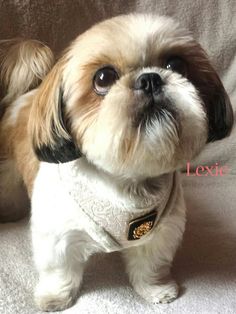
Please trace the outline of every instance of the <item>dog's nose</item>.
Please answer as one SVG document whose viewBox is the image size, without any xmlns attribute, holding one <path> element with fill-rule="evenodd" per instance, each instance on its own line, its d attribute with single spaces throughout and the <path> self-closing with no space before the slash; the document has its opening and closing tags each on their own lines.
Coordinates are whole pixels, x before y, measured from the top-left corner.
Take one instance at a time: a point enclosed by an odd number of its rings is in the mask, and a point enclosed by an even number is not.
<svg viewBox="0 0 236 314">
<path fill-rule="evenodd" d="M 136 81 L 134 87 L 135 90 L 141 90 L 145 92 L 147 94 L 156 94 L 160 92 L 161 91 L 161 87 L 163 84 L 163 82 L 159 74 L 155 73 L 144 73 L 139 76 Z"/>
</svg>

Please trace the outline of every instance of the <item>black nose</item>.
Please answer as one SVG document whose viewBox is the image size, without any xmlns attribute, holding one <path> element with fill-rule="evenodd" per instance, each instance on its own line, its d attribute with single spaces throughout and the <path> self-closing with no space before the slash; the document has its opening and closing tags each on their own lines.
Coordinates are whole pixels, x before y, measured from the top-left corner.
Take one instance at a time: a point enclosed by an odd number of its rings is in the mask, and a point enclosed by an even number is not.
<svg viewBox="0 0 236 314">
<path fill-rule="evenodd" d="M 161 87 L 163 84 L 163 82 L 160 76 L 156 73 L 145 73 L 141 75 L 140 75 L 136 81 L 134 87 L 134 89 L 138 90 L 142 90 L 147 94 L 151 94 L 158 93 L 161 91 Z"/>
</svg>

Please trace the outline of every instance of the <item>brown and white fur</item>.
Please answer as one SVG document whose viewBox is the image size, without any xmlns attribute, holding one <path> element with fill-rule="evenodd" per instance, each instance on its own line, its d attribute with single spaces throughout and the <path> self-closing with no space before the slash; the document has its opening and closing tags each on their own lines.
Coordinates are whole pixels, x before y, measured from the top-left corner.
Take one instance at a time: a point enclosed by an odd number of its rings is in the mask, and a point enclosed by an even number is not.
<svg viewBox="0 0 236 314">
<path fill-rule="evenodd" d="M 83 156 L 86 169 L 100 180 L 105 176 L 107 187 L 112 185 L 114 194 L 118 197 L 121 190 L 131 198 L 142 197 L 147 200 L 153 196 L 153 186 L 158 186 L 159 179 L 163 174 L 175 172 L 200 152 L 207 142 L 221 139 L 229 134 L 233 123 L 232 109 L 229 99 L 219 78 L 199 44 L 171 18 L 146 15 L 126 15 L 108 20 L 94 26 L 75 40 L 45 78 L 43 78 L 52 65 L 52 54 L 48 48 L 33 41 L 26 50 L 25 43 L 10 46 L 14 54 L 7 54 L 1 65 L 1 79 L 4 93 L 1 105 L 4 109 L 0 125 L 0 216 L 2 220 L 17 218 L 19 212 L 27 207 L 26 189 L 32 201 L 32 228 L 34 257 L 39 276 L 39 282 L 36 292 L 36 301 L 41 310 L 61 310 L 68 307 L 75 301 L 82 279 L 84 264 L 92 253 L 101 251 L 101 247 L 86 234 L 86 226 L 82 226 L 75 212 L 64 207 L 63 202 L 50 203 L 57 183 L 47 176 L 56 163 L 63 163 Z M 169 302 L 178 296 L 178 287 L 170 275 L 170 267 L 176 251 L 181 241 L 185 223 L 185 208 L 180 183 L 175 205 L 162 219 L 150 236 L 123 251 L 130 280 L 135 290 L 148 301 L 158 303 Z M 136 84 L 141 75 L 152 73 L 161 79 L 161 88 L 153 101 L 144 91 L 144 87 Z M 96 89 L 96 72 L 105 67 L 111 68 L 116 78 L 103 95 Z M 175 72 L 176 56 L 184 68 L 184 73 Z"/>
<path fill-rule="evenodd" d="M 40 42 L 35 40 L 28 40 L 15 39 L 0 41 L 0 87 L 2 99 L 0 99 L 0 129 L 0 221 L 3 222 L 16 220 L 25 215 L 29 209 L 30 204 L 29 197 L 32 185 L 38 166 L 38 162 L 33 153 L 31 146 L 31 141 L 28 136 L 27 125 L 29 117 L 29 111 L 34 93 L 34 91 L 28 92 L 37 87 L 52 67 L 54 60 L 53 54 L 49 48 Z M 28 189 L 29 194 L 27 195 L 26 189 Z"/>
</svg>

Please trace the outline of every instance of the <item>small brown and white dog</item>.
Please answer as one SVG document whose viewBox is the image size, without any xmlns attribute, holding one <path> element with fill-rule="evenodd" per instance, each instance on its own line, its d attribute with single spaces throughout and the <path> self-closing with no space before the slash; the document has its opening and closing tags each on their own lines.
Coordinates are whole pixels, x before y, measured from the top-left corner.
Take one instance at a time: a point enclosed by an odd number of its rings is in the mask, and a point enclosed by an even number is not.
<svg viewBox="0 0 236 314">
<path fill-rule="evenodd" d="M 170 268 L 176 251 L 181 241 L 185 226 L 185 208 L 178 170 L 195 157 L 204 147 L 206 143 L 224 138 L 229 134 L 233 123 L 233 116 L 230 101 L 219 78 L 199 44 L 171 18 L 137 14 L 112 18 L 96 25 L 77 38 L 53 67 L 53 55 L 47 47 L 36 41 L 1 42 L 1 79 L 4 96 L 1 102 L 2 114 L 0 125 L 0 215 L 2 221 L 17 218 L 20 212 L 27 207 L 28 199 L 26 189 L 31 200 L 32 212 L 31 219 L 34 259 L 39 275 L 39 281 L 35 294 L 37 305 L 43 310 L 61 310 L 70 306 L 76 299 L 82 280 L 84 265 L 92 253 L 122 251 L 130 280 L 137 293 L 150 302 L 163 303 L 172 301 L 178 294 L 178 286 L 170 275 Z"/>
</svg>

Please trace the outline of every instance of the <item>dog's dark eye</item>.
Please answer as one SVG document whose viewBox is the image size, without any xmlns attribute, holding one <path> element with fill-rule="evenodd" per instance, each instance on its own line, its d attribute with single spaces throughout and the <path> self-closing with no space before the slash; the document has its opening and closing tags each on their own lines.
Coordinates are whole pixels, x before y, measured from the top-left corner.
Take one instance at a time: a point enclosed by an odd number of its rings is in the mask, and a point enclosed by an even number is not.
<svg viewBox="0 0 236 314">
<path fill-rule="evenodd" d="M 185 61 L 181 58 L 176 56 L 168 59 L 166 63 L 166 69 L 173 70 L 171 71 L 176 72 L 182 75 L 182 76 L 186 76 L 187 74 L 187 65 Z"/>
<path fill-rule="evenodd" d="M 117 72 L 116 71 L 113 67 L 108 66 L 103 68 L 102 68 L 97 71 L 94 76 L 93 83 L 94 89 L 97 94 L 102 95 L 106 95 L 111 87 L 119 77 Z"/>
</svg>

